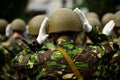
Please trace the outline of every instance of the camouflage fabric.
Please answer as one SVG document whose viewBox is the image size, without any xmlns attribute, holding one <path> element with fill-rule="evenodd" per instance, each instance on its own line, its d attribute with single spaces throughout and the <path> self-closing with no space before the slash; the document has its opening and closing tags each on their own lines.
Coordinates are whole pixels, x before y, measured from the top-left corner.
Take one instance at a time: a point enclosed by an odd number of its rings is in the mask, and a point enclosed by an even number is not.
<svg viewBox="0 0 120 80">
<path fill-rule="evenodd" d="M 8 38 L 4 35 L 0 35 L 0 43 L 6 41 Z"/>
<path fill-rule="evenodd" d="M 4 45 L 7 49 L 8 48 L 9 53 L 11 53 L 11 56 L 14 58 L 16 54 L 23 50 L 24 49 L 26 45 L 21 41 L 21 37 L 17 37 L 17 38 L 10 37 L 7 41 L 3 43 L 3 47 Z"/>
<path fill-rule="evenodd" d="M 35 80 L 39 79 L 40 76 L 41 78 L 41 73 L 42 69 L 41 71 L 38 66 L 40 65 L 38 65 L 39 61 L 39 56 L 40 54 L 45 52 L 47 48 L 55 49 L 53 48 L 55 48 L 54 44 L 47 42 L 42 46 L 42 49 L 44 50 L 39 51 L 39 50 L 34 52 L 28 47 L 30 46 L 27 47 L 22 51 L 18 54 L 16 56 L 14 62 L 14 67 L 17 71 L 19 80 L 20 79 Z"/>
<path fill-rule="evenodd" d="M 112 58 L 112 60 L 110 62 L 108 69 L 109 69 L 109 73 L 115 76 L 112 77 L 116 80 L 120 79 L 119 75 L 120 73 L 120 37 L 117 38 L 113 39 L 114 41 L 117 45 L 116 47 L 118 47 L 117 51 Z M 107 75 L 110 76 L 112 75 Z"/>
<path fill-rule="evenodd" d="M 115 52 L 111 38 L 107 37 L 99 32 L 99 33 L 96 37 L 95 35 L 96 35 L 98 31 L 97 32 L 94 28 L 89 35 L 94 44 L 87 46 L 82 47 L 77 43 L 73 41 L 70 37 L 66 36 L 60 37 L 57 41 L 57 45 L 53 47 L 61 46 L 69 55 L 85 80 L 101 79 L 100 78 L 100 77 L 104 79 L 109 79 L 108 77 L 106 78 L 107 77 L 102 75 L 105 73 L 106 73 L 107 65 L 111 60 L 112 57 Z M 15 67 L 18 71 L 21 79 L 31 79 L 31 80 L 35 79 L 54 80 L 58 80 L 58 79 L 62 80 L 66 80 L 68 79 L 72 80 L 76 80 L 76 78 L 72 71 L 71 71 L 70 67 L 66 61 L 63 55 L 55 48 L 49 49 L 51 48 L 45 49 L 40 49 L 40 50 L 35 52 L 31 52 L 29 48 L 27 48 L 15 57 Z M 94 37 L 90 34 L 95 34 L 94 36 Z M 100 72 L 103 71 L 102 73 Z"/>
<path fill-rule="evenodd" d="M 7 61 L 8 60 L 9 60 L 8 56 L 8 52 L 6 51 L 2 45 L 3 42 L 7 40 L 7 37 L 5 35 L 1 34 L 0 35 L 0 79 L 5 79 L 5 74 L 6 76 L 5 69 L 6 71 L 5 65 Z"/>
<path fill-rule="evenodd" d="M 16 73 L 15 75 L 15 70 L 14 70 L 12 65 L 14 64 L 12 62 L 14 58 L 17 54 L 18 53 L 24 49 L 25 45 L 20 39 L 21 38 L 16 38 L 10 37 L 9 39 L 1 44 L 3 50 L 7 52 L 6 55 L 4 52 L 5 56 L 5 61 L 6 59 L 4 68 L 5 70 L 4 69 L 5 76 L 4 74 L 4 79 L 16 79 L 16 75 L 15 77 Z"/>
<path fill-rule="evenodd" d="M 116 38 L 114 38 L 113 41 L 119 45 L 119 49 L 120 47 L 120 37 Z"/>
</svg>

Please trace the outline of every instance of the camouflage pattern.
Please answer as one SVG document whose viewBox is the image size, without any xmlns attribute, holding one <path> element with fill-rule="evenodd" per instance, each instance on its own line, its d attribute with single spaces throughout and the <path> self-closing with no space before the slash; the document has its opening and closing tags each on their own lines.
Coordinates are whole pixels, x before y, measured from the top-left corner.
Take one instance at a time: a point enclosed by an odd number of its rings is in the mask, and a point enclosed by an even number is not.
<svg viewBox="0 0 120 80">
<path fill-rule="evenodd" d="M 9 52 L 13 55 L 15 55 L 12 57 L 16 57 L 14 56 L 25 48 L 25 44 L 21 41 L 21 37 L 14 38 L 11 36 L 7 41 L 3 43 L 3 47 L 4 46 L 9 49 Z"/>
<path fill-rule="evenodd" d="M 115 43 L 117 43 L 119 46 L 120 49 L 120 37 L 117 38 L 115 38 L 113 39 Z"/>
<path fill-rule="evenodd" d="M 119 47 L 117 51 L 114 55 L 111 61 L 111 65 L 110 63 L 111 68 L 114 68 L 110 70 L 112 71 L 111 72 L 115 73 L 113 74 L 117 76 L 115 76 L 117 80 L 118 76 L 119 78 L 120 70 L 120 37 L 112 39 L 114 40 L 114 41 L 118 46 Z"/>
<path fill-rule="evenodd" d="M 116 69 L 113 69 L 113 65 L 114 65 L 115 67 L 116 63 L 111 63 L 112 60 L 115 54 L 118 52 L 119 48 L 117 44 L 115 43 L 114 42 L 112 37 L 111 36 L 107 36 L 107 37 L 104 35 L 100 33 L 102 32 L 97 31 L 93 29 L 91 33 L 97 33 L 99 32 L 99 35 L 93 34 L 89 34 L 87 35 L 92 35 L 88 37 L 95 43 L 93 45 L 97 46 L 96 47 L 96 49 L 101 50 L 100 54 L 98 54 L 98 56 L 100 59 L 99 63 L 98 64 L 96 72 L 95 70 L 96 75 L 96 79 L 101 80 L 101 79 L 104 80 L 115 80 L 119 79 L 119 76 L 116 76 L 120 73 L 118 73 L 119 69 L 117 70 L 118 69 L 114 67 Z M 112 74 L 114 73 L 117 75 Z"/>
<path fill-rule="evenodd" d="M 6 27 L 8 24 L 8 22 L 4 19 L 0 19 L 0 80 L 6 80 L 7 79 L 6 75 L 7 77 L 6 70 L 7 70 L 6 67 L 6 62 L 9 60 L 8 55 L 7 49 L 6 51 L 2 45 L 3 42 L 7 41 L 8 37 L 5 36 L 5 31 Z"/>
<path fill-rule="evenodd" d="M 110 65 L 112 69 L 111 68 L 111 73 L 112 71 L 115 76 L 116 74 L 115 79 L 117 79 L 115 80 L 120 79 L 119 77 L 120 71 L 120 21 L 119 23 L 120 19 L 120 15 L 119 17 L 120 11 L 119 10 L 115 13 L 114 17 L 115 25 L 114 30 L 117 36 L 117 37 L 113 39 L 116 44 L 118 44 L 117 48 L 118 47 L 117 51 L 118 50 L 116 53 L 115 55 L 114 53 L 114 56 L 111 61 L 111 64 Z"/>
<path fill-rule="evenodd" d="M 9 59 L 8 56 L 9 52 L 8 54 L 7 49 L 6 51 L 2 45 L 3 42 L 7 40 L 7 37 L 6 36 L 2 34 L 1 36 L 0 34 L 0 79 L 6 79 L 6 74 L 7 76 L 6 71 L 6 63 Z"/>
<path fill-rule="evenodd" d="M 76 78 L 72 71 L 71 71 L 70 67 L 66 61 L 64 57 L 56 48 L 58 46 L 62 47 L 69 55 L 85 80 L 92 80 L 96 78 L 99 79 L 100 79 L 101 76 L 101 79 L 109 79 L 109 78 L 103 75 L 106 74 L 108 65 L 106 65 L 110 62 L 115 50 L 111 38 L 107 37 L 106 36 L 101 34 L 102 33 L 97 34 L 98 32 L 96 29 L 93 29 L 88 35 L 93 42 L 94 44 L 82 47 L 72 39 L 68 36 L 63 36 L 59 38 L 58 37 L 57 43 L 55 46 L 53 43 L 54 47 L 54 48 L 42 48 L 35 52 L 33 52 L 28 48 L 27 48 L 18 54 L 15 58 L 15 66 L 16 70 L 18 70 L 19 79 L 28 79 L 32 80 L 36 79 L 51 80 L 72 80 L 76 80 Z M 106 71 L 103 71 L 104 69 Z M 103 72 L 101 73 L 102 70 Z"/>
<path fill-rule="evenodd" d="M 14 62 L 14 67 L 17 71 L 18 75 L 17 75 L 19 79 L 35 80 L 37 80 L 41 77 L 41 73 L 42 69 L 41 72 L 38 66 L 40 65 L 38 65 L 39 59 L 39 55 L 44 52 L 46 52 L 44 51 L 48 48 L 55 49 L 55 48 L 54 44 L 47 42 L 41 47 L 43 50 L 39 51 L 39 49 L 34 52 L 29 46 L 27 47 L 22 51 L 18 54 L 16 56 Z"/>
<path fill-rule="evenodd" d="M 4 35 L 0 34 L 0 43 L 5 41 L 9 38 Z"/>
<path fill-rule="evenodd" d="M 15 80 L 16 78 L 15 74 L 16 76 L 15 71 L 13 67 L 13 62 L 12 62 L 14 58 L 17 54 L 18 53 L 24 49 L 25 45 L 20 39 L 20 37 L 16 38 L 14 38 L 11 36 L 8 40 L 2 43 L 2 47 L 3 47 L 6 52 L 7 50 L 7 58 L 4 60 L 8 60 L 5 62 L 5 70 L 6 68 L 5 72 L 5 76 L 4 74 L 6 80 L 7 78 L 8 80 L 11 79 Z"/>
</svg>

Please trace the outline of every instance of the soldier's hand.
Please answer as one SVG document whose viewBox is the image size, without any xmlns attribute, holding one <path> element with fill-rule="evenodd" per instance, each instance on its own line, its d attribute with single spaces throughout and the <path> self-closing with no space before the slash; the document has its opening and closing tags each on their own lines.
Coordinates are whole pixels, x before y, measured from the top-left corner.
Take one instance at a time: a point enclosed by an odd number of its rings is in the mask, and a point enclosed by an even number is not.
<svg viewBox="0 0 120 80">
<path fill-rule="evenodd" d="M 39 33 L 37 39 L 38 43 L 41 44 L 47 39 L 49 35 L 47 34 L 46 33 L 46 26 L 49 19 L 46 17 L 42 23 L 40 29 L 39 28 Z"/>
<path fill-rule="evenodd" d="M 83 29 L 84 28 L 86 32 L 90 32 L 92 29 L 92 27 L 89 23 L 85 15 L 82 11 L 77 8 L 75 8 L 74 11 L 75 12 L 78 14 L 83 25 Z"/>
<path fill-rule="evenodd" d="M 10 29 L 11 24 L 8 24 L 5 31 L 5 34 L 8 38 L 10 36 L 12 32 L 11 27 Z"/>
<path fill-rule="evenodd" d="M 109 36 L 114 28 L 115 24 L 116 23 L 112 20 L 111 20 L 107 23 L 106 24 L 103 29 L 102 32 L 104 34 Z"/>
</svg>

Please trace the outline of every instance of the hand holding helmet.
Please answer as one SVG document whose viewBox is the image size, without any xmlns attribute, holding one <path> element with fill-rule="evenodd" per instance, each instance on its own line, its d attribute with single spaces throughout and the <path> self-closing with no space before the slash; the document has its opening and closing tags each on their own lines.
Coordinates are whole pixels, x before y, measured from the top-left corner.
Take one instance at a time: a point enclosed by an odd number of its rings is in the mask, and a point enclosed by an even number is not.
<svg viewBox="0 0 120 80">
<path fill-rule="evenodd" d="M 47 39 L 49 35 L 47 34 L 46 33 L 46 26 L 49 19 L 46 17 L 43 22 L 42 22 L 40 30 L 39 28 L 39 33 L 37 39 L 38 43 L 41 44 Z"/>
<path fill-rule="evenodd" d="M 92 29 L 92 27 L 89 23 L 85 15 L 82 11 L 77 8 L 73 10 L 75 11 L 73 12 L 75 12 L 79 15 L 80 19 L 81 20 L 83 24 L 83 28 L 84 28 L 86 32 L 90 32 Z"/>
</svg>

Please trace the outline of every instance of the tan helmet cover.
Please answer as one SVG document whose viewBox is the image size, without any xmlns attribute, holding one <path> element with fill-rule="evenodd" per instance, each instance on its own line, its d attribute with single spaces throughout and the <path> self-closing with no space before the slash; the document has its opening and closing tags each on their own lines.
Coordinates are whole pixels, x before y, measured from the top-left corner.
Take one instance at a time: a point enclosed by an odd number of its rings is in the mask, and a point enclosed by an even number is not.
<svg viewBox="0 0 120 80">
<path fill-rule="evenodd" d="M 34 35 L 38 35 L 39 34 L 39 30 L 43 21 L 45 18 L 45 16 L 43 15 L 38 15 L 34 17 L 29 21 L 28 26 L 29 24 L 28 32 L 29 34 Z"/>
<path fill-rule="evenodd" d="M 4 19 L 0 19 L 0 33 L 5 33 L 5 30 L 8 24 L 8 22 Z"/>
<path fill-rule="evenodd" d="M 25 31 L 26 24 L 22 19 L 18 18 L 17 18 L 13 20 L 11 24 L 11 30 L 14 30 Z"/>
<path fill-rule="evenodd" d="M 114 18 L 114 14 L 112 13 L 108 13 L 104 14 L 101 20 L 102 25 L 105 26 L 106 24 L 107 23 L 111 20 L 115 19 Z"/>
<path fill-rule="evenodd" d="M 116 27 L 120 27 L 120 10 L 118 11 L 114 14 L 114 19 Z"/>
<path fill-rule="evenodd" d="M 82 25 L 79 17 L 75 12 L 68 8 L 62 8 L 60 9 L 55 12 L 50 16 L 49 21 L 48 33 L 55 33 L 69 31 L 78 31 L 76 32 L 81 31 L 81 27 Z"/>
</svg>

